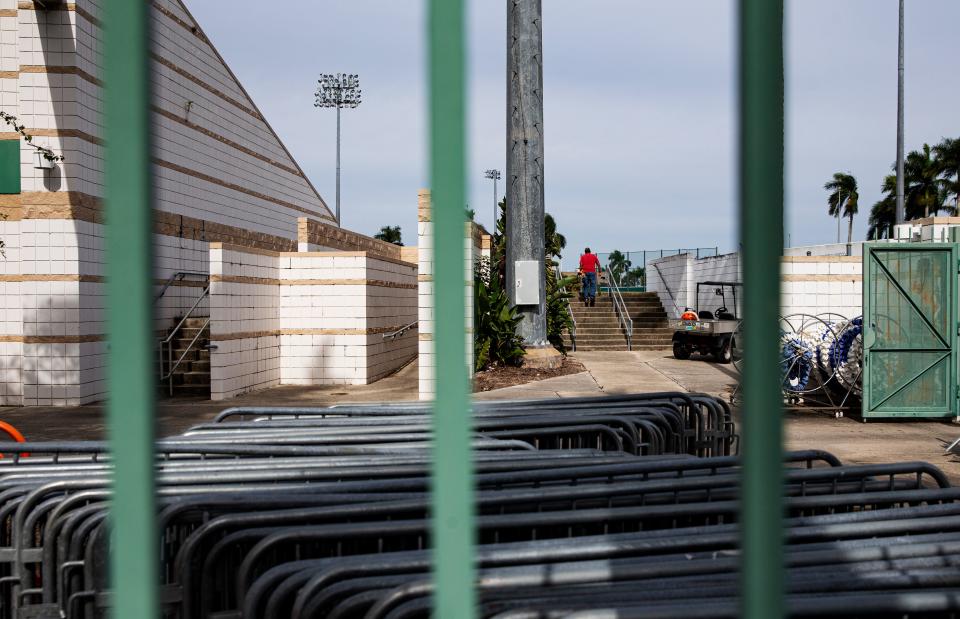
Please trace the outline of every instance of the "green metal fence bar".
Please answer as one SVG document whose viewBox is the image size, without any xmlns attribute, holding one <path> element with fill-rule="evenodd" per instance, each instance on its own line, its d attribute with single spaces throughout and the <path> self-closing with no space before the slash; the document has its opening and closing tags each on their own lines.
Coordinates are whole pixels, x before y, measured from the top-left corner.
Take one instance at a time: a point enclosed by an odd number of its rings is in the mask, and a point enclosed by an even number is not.
<svg viewBox="0 0 960 619">
<path fill-rule="evenodd" d="M 434 617 L 469 619 L 475 614 L 473 546 L 474 539 L 472 459 L 470 445 L 470 410 L 469 377 L 466 363 L 465 302 L 465 235 L 465 45 L 463 0 L 429 0 L 430 145 L 430 174 L 433 204 L 435 325 L 434 340 L 437 367 L 432 478 L 432 541 L 434 552 Z"/>
<path fill-rule="evenodd" d="M 743 561 L 742 568 L 742 616 L 746 619 L 773 619 L 784 616 L 782 477 L 782 404 L 780 388 L 779 313 L 780 260 L 783 244 L 783 170 L 784 148 L 783 57 L 783 0 L 739 0 L 740 131 L 740 226 L 743 249 L 745 361 L 743 379 L 743 463 L 741 521 Z"/>
<path fill-rule="evenodd" d="M 149 124 L 149 3 L 126 0 L 106 0 L 102 6 L 104 75 L 105 187 L 107 238 L 107 294 L 109 413 L 110 436 L 114 467 L 114 497 L 111 510 L 113 530 L 111 570 L 112 617 L 146 619 L 157 616 L 157 571 L 153 463 L 154 415 L 154 359 L 152 353 L 151 184 Z"/>
</svg>

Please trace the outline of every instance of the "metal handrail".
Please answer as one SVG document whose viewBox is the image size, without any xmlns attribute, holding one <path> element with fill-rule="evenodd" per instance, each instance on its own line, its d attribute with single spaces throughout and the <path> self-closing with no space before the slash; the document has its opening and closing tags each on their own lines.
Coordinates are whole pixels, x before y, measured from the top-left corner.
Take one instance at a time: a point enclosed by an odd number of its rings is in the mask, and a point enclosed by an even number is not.
<svg viewBox="0 0 960 619">
<path fill-rule="evenodd" d="M 414 321 L 409 324 L 394 332 L 390 333 L 383 334 L 383 340 L 391 339 L 395 339 L 402 336 L 408 331 L 418 326 L 418 321 Z"/>
<path fill-rule="evenodd" d="M 576 340 L 576 333 L 577 325 L 575 317 L 573 313 L 571 305 L 568 299 L 567 306 L 567 312 L 572 326 L 569 330 L 571 338 L 572 349 L 575 353 L 577 349 Z M 555 270 L 558 287 L 562 285 L 563 276 L 558 265 Z"/>
<path fill-rule="evenodd" d="M 200 278 L 209 279 L 209 274 L 203 272 L 181 271 L 170 275 L 162 286 L 160 292 L 155 296 L 154 301 L 155 303 L 163 297 L 168 289 L 172 286 L 175 281 L 180 281 L 189 276 L 202 277 Z"/>
<path fill-rule="evenodd" d="M 172 392 L 172 375 L 192 349 L 194 345 L 208 326 L 210 322 L 210 318 L 208 317 L 190 343 L 167 374 L 162 379 L 171 379 L 171 394 Z M 172 351 L 172 347 L 168 347 L 168 351 Z"/>
<path fill-rule="evenodd" d="M 173 348 L 171 343 L 186 322 L 205 298 L 209 296 L 210 288 L 209 283 L 196 301 L 165 339 L 159 341 L 159 366 L 160 382 L 168 381 L 170 395 L 173 395 L 173 374 L 193 347 L 210 322 L 209 316 L 204 324 L 198 331 L 191 342 L 175 364 L 173 360 Z M 164 356 L 164 348 L 166 348 L 169 370 L 165 375 L 163 366 Z"/>
<path fill-rule="evenodd" d="M 617 314 L 621 325 L 624 329 L 627 337 L 628 350 L 632 350 L 633 321 L 628 312 L 625 302 L 622 297 L 619 284 L 608 263 L 606 270 L 609 280 L 608 291 Z"/>
</svg>

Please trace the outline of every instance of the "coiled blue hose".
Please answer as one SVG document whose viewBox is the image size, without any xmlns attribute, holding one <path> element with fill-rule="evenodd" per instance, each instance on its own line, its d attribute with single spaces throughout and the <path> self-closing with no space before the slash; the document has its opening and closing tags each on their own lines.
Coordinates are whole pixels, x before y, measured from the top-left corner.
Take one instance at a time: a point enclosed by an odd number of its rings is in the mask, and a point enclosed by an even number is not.
<svg viewBox="0 0 960 619">
<path fill-rule="evenodd" d="M 783 390 L 790 392 L 803 392 L 809 384 L 814 366 L 814 352 L 810 346 L 799 338 L 788 338 L 783 333 L 781 351 L 781 373 L 783 377 Z"/>
</svg>

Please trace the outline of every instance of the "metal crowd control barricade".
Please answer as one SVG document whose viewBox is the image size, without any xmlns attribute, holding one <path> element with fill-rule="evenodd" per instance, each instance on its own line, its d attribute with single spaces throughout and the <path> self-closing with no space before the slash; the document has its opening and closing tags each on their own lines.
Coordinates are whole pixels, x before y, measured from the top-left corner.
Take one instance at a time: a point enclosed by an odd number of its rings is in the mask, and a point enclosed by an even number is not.
<svg viewBox="0 0 960 619">
<path fill-rule="evenodd" d="M 423 407 L 412 404 L 301 409 L 237 408 L 224 412 L 216 423 L 201 424 L 155 444 L 160 608 L 165 617 L 213 619 L 259 617 L 429 617 L 434 588 L 429 577 L 430 481 L 429 425 Z M 683 616 L 695 600 L 724 607 L 736 604 L 742 467 L 728 440 L 660 440 L 657 455 L 636 455 L 643 422 L 654 420 L 663 436 L 682 437 L 727 423 L 723 402 L 700 394 L 659 394 L 566 400 L 546 410 L 532 402 L 487 403 L 479 406 L 471 441 L 475 457 L 479 617 L 545 612 L 565 616 L 614 604 L 619 613 L 645 602 L 668 616 Z M 877 591 L 899 591 L 892 609 L 912 595 L 925 595 L 956 583 L 960 552 L 960 494 L 937 468 L 923 462 L 846 466 L 827 452 L 789 452 L 783 459 L 788 562 L 791 572 L 791 604 L 802 607 L 814 592 L 841 600 L 828 608 L 834 617 L 858 611 L 849 599 Z M 96 618 L 110 607 L 114 593 L 107 580 L 109 480 L 115 462 L 101 442 L 0 446 L 0 475 L 0 617 Z M 555 437 L 557 426 L 588 432 L 589 447 Z M 618 440 L 597 440 L 597 426 L 605 426 Z M 491 436 L 485 425 L 522 433 Z M 695 593 L 674 594 L 694 585 Z"/>
<path fill-rule="evenodd" d="M 508 510 L 482 487 L 477 506 L 481 518 L 474 527 L 471 423 L 462 317 L 464 313 L 462 241 L 465 149 L 464 4 L 461 0 L 428 0 L 431 184 L 435 206 L 437 395 L 432 426 L 431 521 L 385 521 L 337 525 L 299 546 L 333 554 L 347 538 L 363 550 L 389 536 L 406 551 L 421 553 L 418 566 L 433 566 L 433 580 L 419 577 L 402 585 L 387 580 L 343 602 L 372 616 L 423 616 L 432 607 L 440 617 L 527 616 L 550 609 L 547 597 L 531 606 L 492 599 L 477 603 L 475 584 L 484 592 L 517 582 L 515 574 L 489 574 L 490 554 L 473 552 L 476 534 L 488 541 L 519 536 L 526 557 L 546 551 L 543 543 L 529 539 L 542 533 L 567 538 L 580 526 L 596 536 L 614 527 L 643 526 L 648 518 L 677 530 L 676 548 L 698 552 L 704 522 L 723 527 L 726 535 L 702 561 L 677 563 L 708 566 L 692 588 L 687 567 L 650 581 L 641 568 L 622 572 L 635 592 L 679 590 L 697 592 L 658 610 L 660 616 L 690 617 L 693 605 L 718 609 L 717 613 L 767 619 L 783 615 L 783 532 L 789 544 L 826 523 L 832 531 L 847 525 L 852 539 L 895 529 L 905 516 L 911 528 L 934 520 L 934 508 L 954 508 L 950 490 L 890 490 L 927 495 L 876 494 L 864 480 L 864 492 L 849 496 L 790 497 L 785 506 L 791 515 L 784 530 L 781 515 L 781 428 L 776 352 L 779 254 L 781 247 L 783 180 L 783 0 L 740 0 L 741 212 L 744 259 L 747 359 L 744 376 L 744 460 L 741 500 L 687 505 L 616 506 L 586 510 L 489 514 L 484 509 Z M 71 523 L 57 526 L 65 537 L 57 546 L 63 584 L 57 608 L 68 616 L 88 615 L 108 601 L 115 617 L 158 617 L 158 561 L 149 549 L 157 547 L 156 512 L 167 508 L 171 485 L 161 472 L 154 497 L 152 321 L 150 248 L 149 3 L 107 0 L 102 5 L 108 298 L 110 413 L 112 444 L 112 552 L 106 553 L 106 519 L 94 507 L 103 495 L 92 496 Z M 953 600 L 939 592 L 902 593 L 894 574 L 881 571 L 886 593 L 872 597 L 856 586 L 828 599 L 797 593 L 794 610 L 894 609 L 902 616 L 920 607 L 939 611 Z M 36 526 L 61 498 L 78 494 L 65 479 L 36 490 L 29 507 L 16 508 L 13 575 L 1 577 L 13 604 L 34 600 L 36 556 L 24 557 L 25 525 Z M 601 582 L 587 565 L 571 569 L 566 593 L 583 592 L 577 600 L 561 600 L 562 614 L 590 616 L 614 603 L 620 618 L 638 614 L 628 591 L 597 597 L 581 590 L 581 584 Z M 738 603 L 734 574 L 741 563 L 716 556 L 715 550 L 734 551 L 742 539 L 743 597 Z M 357 447 L 323 447 L 323 454 L 368 456 L 383 450 L 382 444 L 371 452 Z M 940 571 L 915 576 L 925 587 L 952 584 Z M 663 531 L 623 531 L 646 538 L 639 554 L 650 554 L 649 542 Z M 240 567 L 246 577 L 259 577 L 262 568 L 245 558 Z M 951 542 L 928 541 L 939 555 L 953 558 Z M 294 600 L 299 609 L 328 608 L 311 598 Z M 819 584 L 844 583 L 835 573 L 826 571 Z M 230 490 L 267 490 L 272 484 L 259 482 Z M 594 556 L 605 561 L 621 552 L 601 541 L 609 550 Z M 901 502 L 920 505 L 897 510 L 872 508 Z M 422 548 L 429 529 L 433 559 L 428 561 Z M 208 492 L 208 481 L 188 487 L 188 494 Z M 726 523 L 740 512 L 743 535 Z M 188 540 L 190 525 L 168 539 Z M 354 610 L 333 610 L 327 616 L 351 616 Z M 577 498 L 567 495 L 559 504 L 577 505 Z M 527 497 L 526 509 L 546 507 Z M 109 555 L 111 585 L 103 580 Z M 893 521 L 860 522 L 895 515 Z M 259 535 L 283 535 L 265 527 Z M 183 616 L 197 616 L 185 606 Z"/>
</svg>

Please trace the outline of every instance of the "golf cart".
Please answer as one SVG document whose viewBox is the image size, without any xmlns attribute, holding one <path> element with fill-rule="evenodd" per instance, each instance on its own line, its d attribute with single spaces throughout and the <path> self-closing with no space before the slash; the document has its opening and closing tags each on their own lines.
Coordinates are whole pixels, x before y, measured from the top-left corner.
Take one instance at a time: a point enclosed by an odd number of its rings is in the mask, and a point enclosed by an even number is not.
<svg viewBox="0 0 960 619">
<path fill-rule="evenodd" d="M 736 315 L 737 309 L 737 288 L 743 287 L 741 282 L 731 282 L 708 281 L 697 283 L 697 306 L 696 311 L 686 308 L 679 320 L 674 322 L 673 351 L 675 359 L 688 360 L 693 352 L 698 352 L 703 355 L 712 354 L 718 363 L 728 364 L 733 360 L 735 344 L 734 338 L 739 328 L 740 320 Z M 718 298 L 718 304 L 713 310 L 701 309 L 701 288 L 712 288 Z M 727 307 L 728 295 L 732 301 L 732 310 Z"/>
</svg>

